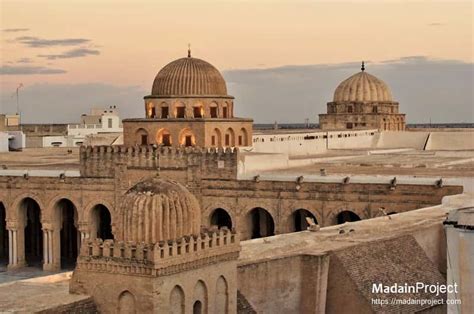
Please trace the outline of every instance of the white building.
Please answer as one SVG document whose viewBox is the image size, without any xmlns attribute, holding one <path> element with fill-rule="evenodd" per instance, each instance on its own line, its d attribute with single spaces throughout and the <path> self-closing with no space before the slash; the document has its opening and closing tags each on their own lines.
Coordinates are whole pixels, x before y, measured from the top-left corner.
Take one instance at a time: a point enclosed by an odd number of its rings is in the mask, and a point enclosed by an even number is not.
<svg viewBox="0 0 474 314">
<path fill-rule="evenodd" d="M 83 114 L 81 117 L 81 122 L 77 124 L 67 124 L 67 135 L 60 135 L 44 136 L 42 146 L 45 147 L 74 147 L 82 145 L 86 140 L 87 137 L 91 137 L 98 134 L 106 135 L 106 134 L 119 137 L 123 132 L 121 121 L 118 111 L 115 105 L 105 109 L 97 108 L 92 108 L 90 114 Z"/>
</svg>

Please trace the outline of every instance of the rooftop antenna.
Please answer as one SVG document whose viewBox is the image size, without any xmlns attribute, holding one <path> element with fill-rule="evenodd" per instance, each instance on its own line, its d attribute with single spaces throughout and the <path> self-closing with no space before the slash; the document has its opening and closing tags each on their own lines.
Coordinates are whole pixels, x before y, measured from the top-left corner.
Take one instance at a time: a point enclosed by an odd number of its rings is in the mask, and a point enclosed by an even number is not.
<svg viewBox="0 0 474 314">
<path fill-rule="evenodd" d="M 191 47 L 190 49 L 191 45 L 192 44 L 188 43 L 188 58 L 192 57 L 191 56 Z"/>
<path fill-rule="evenodd" d="M 365 65 L 364 61 L 362 61 L 361 70 L 361 71 L 365 71 Z"/>
<path fill-rule="evenodd" d="M 23 87 L 24 86 L 21 82 L 16 89 L 16 99 L 17 110 L 16 112 L 18 116 L 20 114 L 19 99 L 19 89 Z"/>
</svg>

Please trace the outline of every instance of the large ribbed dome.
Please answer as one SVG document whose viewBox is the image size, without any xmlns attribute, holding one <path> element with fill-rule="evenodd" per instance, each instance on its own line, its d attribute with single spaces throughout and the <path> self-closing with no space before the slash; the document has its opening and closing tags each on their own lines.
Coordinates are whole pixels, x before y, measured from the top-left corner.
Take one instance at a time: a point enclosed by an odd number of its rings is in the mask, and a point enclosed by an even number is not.
<svg viewBox="0 0 474 314">
<path fill-rule="evenodd" d="M 356 102 L 379 102 L 392 101 L 392 97 L 391 92 L 386 83 L 374 76 L 362 70 L 362 71 L 350 77 L 339 84 L 334 93 L 334 102 L 343 102 L 347 101 Z"/>
<path fill-rule="evenodd" d="M 176 60 L 168 64 L 159 71 L 154 81 L 152 89 L 152 95 L 157 96 L 227 96 L 226 83 L 220 72 L 211 64 L 203 60 L 195 58 L 189 57 Z"/>
<path fill-rule="evenodd" d="M 182 185 L 174 181 L 162 179 L 155 177 L 140 182 L 134 186 L 125 194 L 121 209 L 120 216 L 122 220 L 122 237 L 118 240 L 151 243 L 155 243 L 161 241 L 172 240 L 187 236 L 199 234 L 200 228 L 201 214 L 199 204 L 195 197 Z"/>
</svg>

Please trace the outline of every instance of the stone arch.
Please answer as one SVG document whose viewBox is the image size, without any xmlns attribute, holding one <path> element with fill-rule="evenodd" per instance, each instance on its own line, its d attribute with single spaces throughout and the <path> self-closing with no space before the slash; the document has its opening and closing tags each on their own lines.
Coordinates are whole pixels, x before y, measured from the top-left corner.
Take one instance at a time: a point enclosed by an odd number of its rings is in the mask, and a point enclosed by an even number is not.
<svg viewBox="0 0 474 314">
<path fill-rule="evenodd" d="M 233 227 L 233 224 L 232 219 L 230 213 L 226 210 L 222 208 L 217 208 L 215 209 L 214 209 L 209 217 L 209 225 L 213 226 L 217 226 L 218 228 L 227 227 L 230 231 Z"/>
<path fill-rule="evenodd" d="M 350 222 L 357 221 L 361 220 L 360 216 L 358 215 L 354 212 L 350 210 L 343 210 L 339 212 L 336 217 L 336 222 L 337 224 L 341 224 L 346 222 Z"/>
<path fill-rule="evenodd" d="M 74 268 L 77 259 L 80 243 L 80 237 L 78 229 L 78 210 L 74 203 L 69 198 L 59 198 L 53 206 L 52 215 L 52 222 L 54 227 L 53 234 L 53 243 L 54 249 L 53 257 L 54 263 L 63 269 Z"/>
<path fill-rule="evenodd" d="M 211 146 L 216 147 L 222 147 L 222 135 L 220 129 L 216 128 L 212 131 L 211 138 Z"/>
<path fill-rule="evenodd" d="M 8 263 L 9 253 L 8 230 L 6 228 L 6 209 L 3 202 L 0 201 L 0 265 L 5 265 Z"/>
<path fill-rule="evenodd" d="M 137 313 L 136 306 L 136 302 L 135 297 L 130 291 L 126 290 L 119 295 L 118 300 L 118 310 L 117 312 L 121 314 L 130 314 Z"/>
<path fill-rule="evenodd" d="M 158 130 L 156 134 L 156 143 L 159 145 L 168 146 L 172 146 L 172 137 L 170 131 L 166 128 L 162 128 Z"/>
<path fill-rule="evenodd" d="M 249 144 L 248 133 L 246 129 L 247 128 L 241 128 L 238 140 L 238 146 L 248 146 Z"/>
<path fill-rule="evenodd" d="M 20 205 L 24 199 L 28 198 L 34 200 L 39 206 L 42 209 L 46 208 L 39 195 L 35 193 L 27 192 L 25 192 L 15 197 L 14 201 L 10 204 L 9 208 L 13 209 L 13 211 L 9 211 L 6 215 L 10 214 L 8 218 L 9 219 L 13 220 L 17 219 L 19 220 L 21 219 L 20 214 L 21 213 L 20 209 Z"/>
<path fill-rule="evenodd" d="M 225 132 L 224 141 L 224 146 L 229 147 L 234 147 L 235 145 L 235 133 L 233 129 L 229 127 Z"/>
<path fill-rule="evenodd" d="M 204 106 L 201 101 L 194 103 L 192 106 L 193 114 L 193 118 L 203 118 L 205 113 L 204 112 Z"/>
<path fill-rule="evenodd" d="M 136 143 L 140 145 L 148 145 L 149 143 L 149 137 L 148 132 L 147 130 L 143 128 L 139 128 L 135 133 Z"/>
<path fill-rule="evenodd" d="M 219 107 L 217 103 L 215 102 L 211 102 L 209 105 L 209 117 L 212 118 L 218 118 L 219 116 Z"/>
<path fill-rule="evenodd" d="M 182 288 L 178 285 L 175 285 L 170 294 L 170 304 L 169 309 L 170 307 L 170 313 L 175 314 L 184 314 L 185 312 L 185 294 Z"/>
<path fill-rule="evenodd" d="M 291 232 L 295 232 L 307 230 L 308 225 L 306 218 L 310 218 L 313 219 L 316 224 L 320 224 L 316 216 L 309 210 L 303 208 L 299 208 L 299 209 L 294 210 L 290 216 L 289 223 L 289 229 Z"/>
<path fill-rule="evenodd" d="M 173 110 L 173 117 L 178 118 L 186 118 L 186 113 L 187 109 L 186 108 L 186 104 L 180 101 L 176 101 L 178 102 L 175 102 Z"/>
<path fill-rule="evenodd" d="M 100 238 L 104 240 L 107 239 L 114 239 L 114 236 L 112 232 L 112 218 L 110 210 L 105 205 L 101 204 L 97 204 L 91 208 L 89 212 L 90 232 L 90 239 Z"/>
<path fill-rule="evenodd" d="M 228 313 L 228 304 L 229 300 L 228 291 L 228 285 L 226 280 L 223 276 L 219 276 L 216 283 L 215 308 L 215 313 Z"/>
<path fill-rule="evenodd" d="M 41 208 L 37 201 L 30 197 L 25 197 L 18 203 L 18 229 L 17 248 L 18 260 L 20 263 L 24 260 L 28 266 L 41 266 L 43 259 L 43 241 L 42 218 L 42 213 Z"/>
<path fill-rule="evenodd" d="M 159 114 L 159 118 L 164 119 L 165 119 L 169 118 L 170 114 L 170 108 L 169 104 L 165 101 L 162 101 L 159 106 L 159 110 L 160 110 Z"/>
<path fill-rule="evenodd" d="M 195 146 L 196 144 L 196 140 L 195 136 L 193 132 L 190 128 L 185 128 L 181 130 L 179 134 L 179 145 L 184 146 Z"/>
<path fill-rule="evenodd" d="M 208 301 L 207 288 L 203 280 L 198 280 L 194 288 L 193 299 L 193 314 L 198 314 L 207 313 L 208 311 Z"/>
<path fill-rule="evenodd" d="M 270 212 L 265 209 L 260 207 L 257 207 L 252 209 L 248 212 L 246 216 L 247 238 L 251 238 L 251 239 L 264 237 L 271 236 L 275 234 L 275 223 L 273 217 Z"/>
<path fill-rule="evenodd" d="M 230 107 L 227 102 L 224 102 L 222 105 L 222 111 L 221 109 L 222 114 L 222 118 L 227 119 L 225 118 L 230 118 L 231 114 L 230 116 Z"/>
<path fill-rule="evenodd" d="M 147 101 L 145 107 L 146 105 L 146 117 L 149 118 L 154 118 L 156 114 L 156 110 L 154 105 L 152 101 Z"/>
</svg>

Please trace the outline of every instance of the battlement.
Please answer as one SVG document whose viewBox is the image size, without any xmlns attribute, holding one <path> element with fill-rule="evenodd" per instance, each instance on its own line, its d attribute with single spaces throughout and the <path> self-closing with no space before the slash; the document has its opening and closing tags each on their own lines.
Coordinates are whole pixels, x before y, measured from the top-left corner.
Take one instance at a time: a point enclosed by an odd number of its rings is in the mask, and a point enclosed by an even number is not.
<svg viewBox="0 0 474 314">
<path fill-rule="evenodd" d="M 232 170 L 236 168 L 237 160 L 238 148 L 215 148 L 177 147 L 139 146 L 81 146 L 80 151 L 81 176 L 92 177 L 113 177 L 117 164 L 125 164 L 127 168 L 140 169 L 156 169 L 171 168 L 176 169 L 181 168 L 185 169 L 191 166 L 199 166 L 203 168 L 220 169 Z"/>
<path fill-rule="evenodd" d="M 84 270 L 100 272 L 107 272 L 148 276 L 156 276 L 172 274 L 187 269 L 191 269 L 205 265 L 237 258 L 240 250 L 240 241 L 236 233 L 225 228 L 215 232 L 206 232 L 196 236 L 191 236 L 171 241 L 163 241 L 153 244 L 139 243 L 97 239 L 93 241 L 85 242 L 82 245 L 77 267 Z"/>
</svg>

